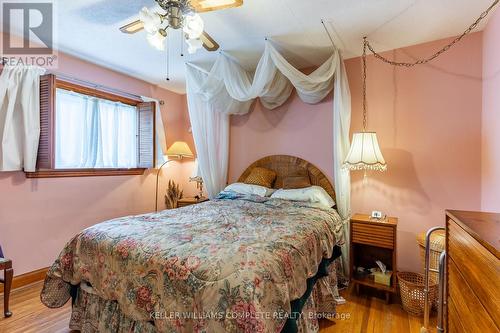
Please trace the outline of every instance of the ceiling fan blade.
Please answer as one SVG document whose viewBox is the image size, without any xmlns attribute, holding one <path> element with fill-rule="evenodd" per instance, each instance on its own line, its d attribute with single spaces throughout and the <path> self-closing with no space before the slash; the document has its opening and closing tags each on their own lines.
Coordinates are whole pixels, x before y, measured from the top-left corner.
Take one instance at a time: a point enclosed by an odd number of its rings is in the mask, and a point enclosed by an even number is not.
<svg viewBox="0 0 500 333">
<path fill-rule="evenodd" d="M 203 33 L 200 37 L 200 39 L 203 43 L 203 47 L 208 51 L 212 52 L 217 51 L 220 47 L 219 45 L 208 33 L 204 32 Z"/>
<path fill-rule="evenodd" d="M 225 9 L 229 8 L 238 7 L 243 5 L 243 0 L 191 0 L 190 2 L 195 11 L 199 13 Z"/>
<path fill-rule="evenodd" d="M 123 33 L 129 34 L 133 34 L 138 32 L 144 29 L 144 25 L 142 21 L 138 20 L 133 22 L 132 22 L 120 28 L 120 31 Z"/>
</svg>

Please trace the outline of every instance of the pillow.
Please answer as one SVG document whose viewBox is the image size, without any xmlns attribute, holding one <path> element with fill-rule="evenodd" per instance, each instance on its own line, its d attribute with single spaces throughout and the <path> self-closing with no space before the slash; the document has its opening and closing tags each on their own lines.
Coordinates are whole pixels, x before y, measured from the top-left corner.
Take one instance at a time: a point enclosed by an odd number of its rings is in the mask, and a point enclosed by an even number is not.
<svg viewBox="0 0 500 333">
<path fill-rule="evenodd" d="M 263 186 L 267 188 L 272 188 L 275 180 L 277 176 L 276 172 L 273 171 L 265 168 L 260 167 L 256 167 L 251 170 L 249 176 L 245 179 L 244 183 L 249 184 L 251 184 Z"/>
<path fill-rule="evenodd" d="M 227 186 L 224 191 L 233 191 L 238 193 L 243 194 L 257 195 L 263 197 L 267 197 L 274 193 L 276 190 L 257 185 L 241 183 L 234 183 Z"/>
<path fill-rule="evenodd" d="M 322 187 L 318 186 L 311 186 L 306 188 L 300 189 L 282 189 L 278 190 L 272 194 L 271 198 L 275 198 L 288 200 L 295 201 L 306 202 L 316 204 L 318 204 L 322 207 L 327 208 L 331 208 L 336 205 L 334 201 Z"/>
<path fill-rule="evenodd" d="M 286 189 L 299 189 L 309 187 L 312 185 L 308 176 L 290 176 L 292 177 L 287 177 L 283 179 L 283 188 Z"/>
</svg>

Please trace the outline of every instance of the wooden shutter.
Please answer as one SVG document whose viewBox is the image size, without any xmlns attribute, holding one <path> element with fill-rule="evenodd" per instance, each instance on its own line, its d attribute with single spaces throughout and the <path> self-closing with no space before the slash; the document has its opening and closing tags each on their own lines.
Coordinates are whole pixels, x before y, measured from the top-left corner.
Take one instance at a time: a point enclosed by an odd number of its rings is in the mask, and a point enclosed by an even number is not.
<svg viewBox="0 0 500 333">
<path fill-rule="evenodd" d="M 138 168 L 153 168 L 155 165 L 156 154 L 155 125 L 156 127 L 155 120 L 156 105 L 154 102 L 138 103 L 138 128 Z"/>
<path fill-rule="evenodd" d="M 41 76 L 40 81 L 40 136 L 37 161 L 37 169 L 54 169 L 55 143 L 54 139 L 55 123 L 55 99 L 56 79 L 54 75 L 49 74 Z"/>
</svg>

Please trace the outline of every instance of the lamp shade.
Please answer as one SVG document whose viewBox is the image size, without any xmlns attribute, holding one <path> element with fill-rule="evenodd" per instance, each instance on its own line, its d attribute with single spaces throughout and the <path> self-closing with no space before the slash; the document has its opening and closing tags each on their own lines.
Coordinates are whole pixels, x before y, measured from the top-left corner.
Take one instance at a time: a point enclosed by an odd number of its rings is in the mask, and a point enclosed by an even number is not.
<svg viewBox="0 0 500 333">
<path fill-rule="evenodd" d="M 167 150 L 166 155 L 168 156 L 180 158 L 192 158 L 195 156 L 194 155 L 186 142 L 178 141 L 177 141 Z"/>
<path fill-rule="evenodd" d="M 378 144 L 377 136 L 375 132 L 360 132 L 354 134 L 350 150 L 345 161 L 344 162 L 343 167 L 350 170 L 367 170 L 386 171 L 387 165 L 384 159 Z"/>
</svg>

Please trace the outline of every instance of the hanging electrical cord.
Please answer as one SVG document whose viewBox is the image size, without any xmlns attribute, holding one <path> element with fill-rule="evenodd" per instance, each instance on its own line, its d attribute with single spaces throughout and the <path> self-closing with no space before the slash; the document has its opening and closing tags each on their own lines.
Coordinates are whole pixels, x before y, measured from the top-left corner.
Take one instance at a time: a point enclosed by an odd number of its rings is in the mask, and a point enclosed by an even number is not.
<svg viewBox="0 0 500 333">
<path fill-rule="evenodd" d="M 411 67 L 422 64 L 425 64 L 433 60 L 438 57 L 442 54 L 447 51 L 457 43 L 461 41 L 464 37 L 471 33 L 478 25 L 493 9 L 500 1 L 500 0 L 495 0 L 476 20 L 473 24 L 468 27 L 463 33 L 448 44 L 432 55 L 427 58 L 418 60 L 414 62 L 398 62 L 390 60 L 384 57 L 375 51 L 367 39 L 367 37 L 364 37 L 364 47 L 367 47 L 374 56 L 380 60 L 394 66 Z"/>
<path fill-rule="evenodd" d="M 363 132 L 366 132 L 367 126 L 367 93 L 366 95 L 367 87 L 366 83 L 367 79 L 367 63 L 366 56 L 368 44 L 367 38 L 365 36 L 364 39 L 363 49 L 362 62 L 363 68 L 362 79 L 363 85 L 362 89 L 363 115 Z"/>
</svg>

